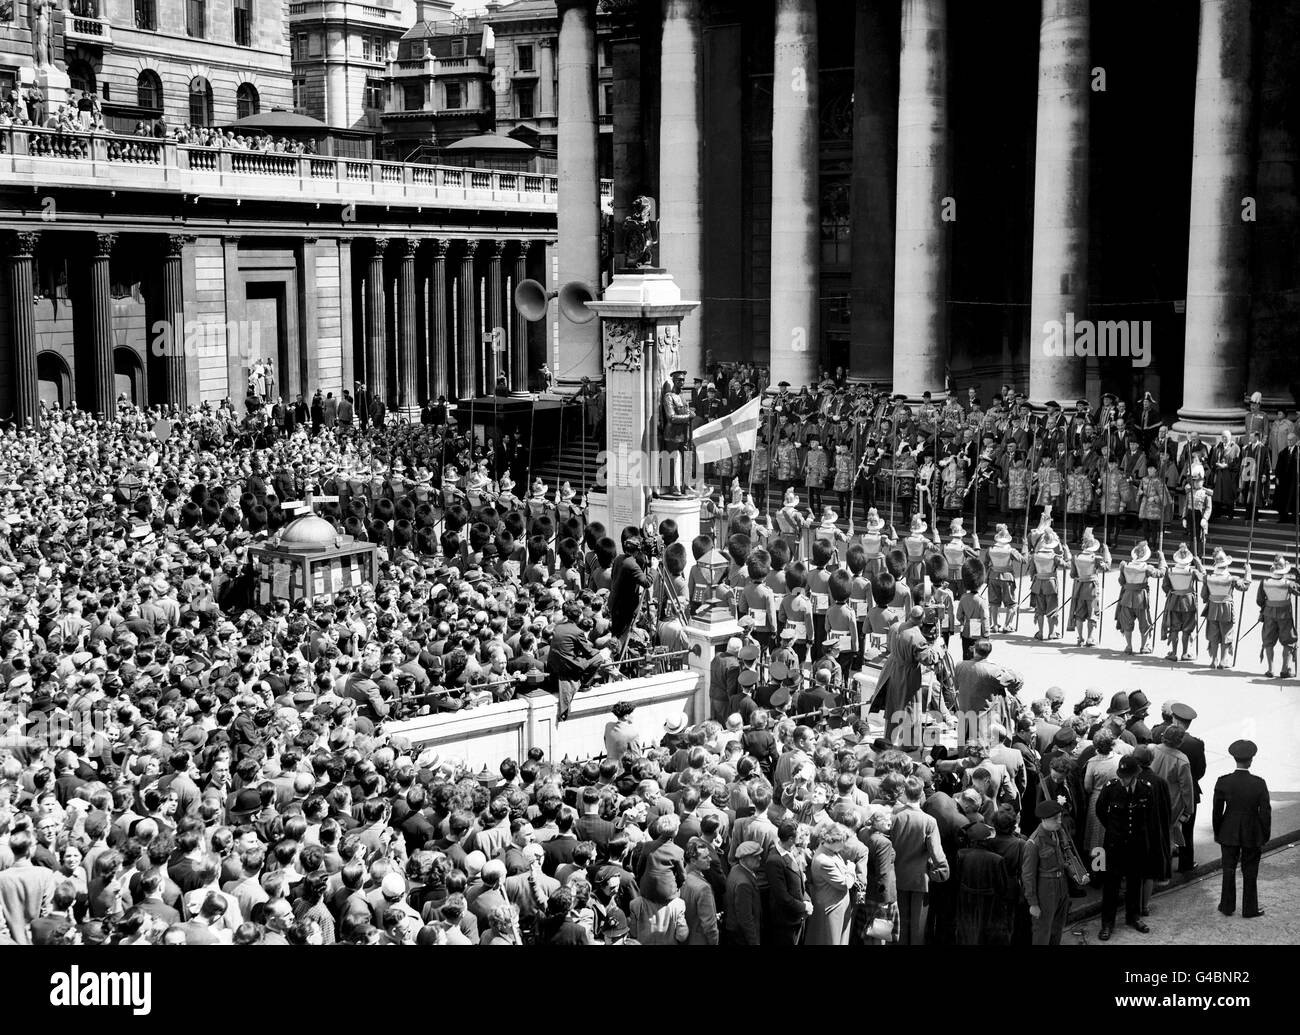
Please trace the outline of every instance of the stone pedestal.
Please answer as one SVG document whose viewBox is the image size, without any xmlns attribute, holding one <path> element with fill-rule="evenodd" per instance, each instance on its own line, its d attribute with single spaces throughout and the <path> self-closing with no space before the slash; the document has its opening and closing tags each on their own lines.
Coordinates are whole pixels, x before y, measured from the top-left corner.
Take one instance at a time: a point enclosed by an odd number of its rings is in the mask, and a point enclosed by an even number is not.
<svg viewBox="0 0 1300 1035">
<path fill-rule="evenodd" d="M 676 522 L 679 534 L 679 541 L 687 547 L 688 557 L 688 571 L 691 563 L 690 544 L 701 532 L 701 501 L 696 498 L 658 497 L 649 501 L 648 512 L 654 519 L 656 526 L 662 521 L 670 518 Z"/>
<path fill-rule="evenodd" d="M 671 275 L 659 268 L 618 271 L 600 301 L 586 303 L 601 319 L 601 335 L 606 383 L 606 454 L 597 485 L 604 488 L 608 498 L 608 527 L 612 532 L 628 525 L 642 525 L 651 494 L 669 483 L 668 457 L 660 445 L 658 425 L 660 395 L 672 371 L 678 367 L 681 317 L 698 307 L 699 302 L 684 300 Z M 696 507 L 698 524 L 698 500 L 688 500 Z"/>
<path fill-rule="evenodd" d="M 695 697 L 695 714 L 691 716 L 692 723 L 699 723 L 708 718 L 709 699 L 708 684 L 712 662 L 718 652 L 724 649 L 727 642 L 732 636 L 740 636 L 739 624 L 733 620 L 721 622 L 703 622 L 692 619 L 686 625 L 685 632 L 692 646 L 699 645 L 701 649 L 699 656 L 687 655 L 688 667 L 699 674 L 704 690 Z"/>
</svg>

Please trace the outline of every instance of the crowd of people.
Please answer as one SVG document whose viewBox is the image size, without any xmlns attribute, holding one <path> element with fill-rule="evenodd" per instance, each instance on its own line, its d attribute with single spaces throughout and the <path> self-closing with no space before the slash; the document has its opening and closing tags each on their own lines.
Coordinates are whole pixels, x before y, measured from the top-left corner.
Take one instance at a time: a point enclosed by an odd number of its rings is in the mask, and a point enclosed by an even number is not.
<svg viewBox="0 0 1300 1035">
<path fill-rule="evenodd" d="M 890 542 L 878 515 L 850 542 L 832 514 L 790 530 L 747 505 L 722 511 L 696 540 L 681 542 L 673 522 L 609 531 L 588 518 L 583 493 L 534 481 L 518 496 L 519 436 L 477 444 L 457 429 L 445 399 L 426 406 L 420 423 L 393 423 L 360 384 L 333 405 L 280 402 L 269 369 L 251 383 L 248 414 L 209 404 L 183 413 L 123 407 L 115 420 L 45 409 L 38 425 L 4 431 L 0 515 L 0 941 L 30 943 L 797 944 L 1053 944 L 1061 940 L 1070 900 L 1094 877 L 1104 885 L 1101 937 L 1112 937 L 1122 890 L 1127 926 L 1145 933 L 1151 886 L 1194 864 L 1191 837 L 1206 762 L 1190 706 L 1170 700 L 1152 729 L 1143 693 L 1086 691 L 1070 713 L 1056 687 L 1040 698 L 992 655 L 978 552 L 955 529 L 951 551 Z M 687 616 L 734 616 L 741 631 L 714 659 L 708 675 L 709 719 L 695 725 L 678 715 L 650 738 L 622 702 L 589 760 L 504 759 L 496 772 L 474 772 L 406 739 L 393 723 L 404 716 L 477 707 L 537 689 L 557 695 L 560 719 L 591 681 L 679 664 Z M 275 543 L 295 514 L 318 507 L 317 527 L 376 545 L 377 578 L 331 596 L 264 600 L 256 591 L 250 548 Z M 1215 833 L 1245 873 L 1242 915 L 1260 914 L 1253 878 L 1268 831 L 1268 791 L 1247 772 L 1216 796 Z M 773 424 L 804 426 L 787 386 L 778 386 Z M 1256 748 L 1243 740 L 1228 749 L 1246 771 Z M 1235 888 L 1225 867 L 1223 912 L 1235 910 Z"/>
</svg>

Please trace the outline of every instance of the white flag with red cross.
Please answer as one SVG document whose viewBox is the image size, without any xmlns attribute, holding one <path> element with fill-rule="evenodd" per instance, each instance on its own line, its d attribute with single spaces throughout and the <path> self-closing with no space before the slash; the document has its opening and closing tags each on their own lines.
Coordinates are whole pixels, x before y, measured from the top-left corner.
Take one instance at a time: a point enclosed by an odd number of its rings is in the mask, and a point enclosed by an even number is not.
<svg viewBox="0 0 1300 1035">
<path fill-rule="evenodd" d="M 694 432 L 693 441 L 699 461 L 704 463 L 713 462 L 751 451 L 755 448 L 757 433 L 760 422 L 761 396 L 756 397 L 734 412 L 703 425 Z"/>
</svg>

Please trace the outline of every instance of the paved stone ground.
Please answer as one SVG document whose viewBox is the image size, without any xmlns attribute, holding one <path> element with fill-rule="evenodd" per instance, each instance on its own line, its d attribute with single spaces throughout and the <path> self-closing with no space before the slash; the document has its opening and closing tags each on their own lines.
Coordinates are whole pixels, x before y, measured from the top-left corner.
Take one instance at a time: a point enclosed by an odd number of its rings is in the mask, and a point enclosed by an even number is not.
<svg viewBox="0 0 1300 1035">
<path fill-rule="evenodd" d="M 1152 915 L 1146 919 L 1151 932 L 1143 936 L 1117 922 L 1112 940 L 1106 943 L 1096 941 L 1100 923 L 1096 918 L 1067 926 L 1063 944 L 1134 945 L 1300 945 L 1300 844 L 1291 844 L 1267 853 L 1261 862 L 1258 886 L 1263 916 L 1248 920 L 1239 915 L 1224 917 L 1217 910 L 1220 891 L 1221 872 L 1216 870 L 1185 884 L 1152 896 Z M 1240 878 L 1238 874 L 1238 895 L 1240 901 Z"/>
</svg>

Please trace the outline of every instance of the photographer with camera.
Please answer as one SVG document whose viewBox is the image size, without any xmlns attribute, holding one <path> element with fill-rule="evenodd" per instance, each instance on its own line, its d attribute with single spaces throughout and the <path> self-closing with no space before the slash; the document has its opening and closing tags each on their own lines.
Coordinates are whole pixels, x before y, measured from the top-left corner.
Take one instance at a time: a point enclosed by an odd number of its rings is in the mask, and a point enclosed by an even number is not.
<svg viewBox="0 0 1300 1035">
<path fill-rule="evenodd" d="M 626 526 L 621 535 L 622 553 L 615 559 L 611 571 L 611 589 L 608 603 L 612 635 L 620 641 L 624 641 L 641 608 L 642 591 L 653 586 L 653 569 L 659 564 L 655 542 L 646 543 L 643 532 L 635 526 Z"/>
</svg>

